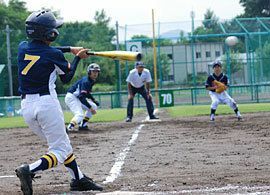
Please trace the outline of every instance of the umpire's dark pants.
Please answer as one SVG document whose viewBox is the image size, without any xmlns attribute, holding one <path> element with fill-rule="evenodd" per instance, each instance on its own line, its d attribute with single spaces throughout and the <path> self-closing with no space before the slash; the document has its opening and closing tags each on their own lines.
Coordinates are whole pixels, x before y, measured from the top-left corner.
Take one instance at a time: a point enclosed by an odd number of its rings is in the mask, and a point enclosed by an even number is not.
<svg viewBox="0 0 270 195">
<path fill-rule="evenodd" d="M 138 93 L 145 99 L 145 100 L 149 117 L 153 117 L 154 108 L 153 103 L 151 97 L 147 97 L 147 93 L 144 84 L 143 86 L 139 88 L 136 88 L 132 86 L 131 85 L 131 89 L 133 96 L 134 97 L 128 100 L 127 113 L 127 117 L 132 119 L 133 115 L 134 99 L 134 98 L 137 92 Z"/>
</svg>

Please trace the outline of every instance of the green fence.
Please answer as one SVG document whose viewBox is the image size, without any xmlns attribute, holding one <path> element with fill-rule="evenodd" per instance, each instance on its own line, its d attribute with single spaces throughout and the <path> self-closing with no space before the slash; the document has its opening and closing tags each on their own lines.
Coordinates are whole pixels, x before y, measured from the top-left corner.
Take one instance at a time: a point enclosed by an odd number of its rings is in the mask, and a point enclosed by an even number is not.
<svg viewBox="0 0 270 195">
<path fill-rule="evenodd" d="M 227 92 L 239 103 L 251 103 L 270 102 L 270 83 L 266 83 L 264 84 L 245 85 L 231 86 Z M 173 105 L 191 105 L 206 104 L 210 104 L 210 100 L 207 89 L 206 91 L 204 87 L 199 87 L 195 88 L 179 88 L 161 89 L 157 91 L 173 93 Z M 126 108 L 127 102 L 127 91 L 122 91 L 120 92 L 98 93 L 94 93 L 94 97 L 100 102 L 100 109 Z M 20 104 L 21 100 L 20 97 L 0 97 L 0 116 L 13 116 L 20 115 Z M 136 107 L 145 107 L 145 102 L 143 98 L 139 95 L 137 95 L 133 105 Z M 65 104 L 64 99 L 64 95 L 59 95 L 59 99 L 62 107 L 65 112 L 69 109 Z M 153 100 L 155 100 L 155 95 L 159 93 L 156 93 L 154 89 L 152 93 L 153 97 Z M 159 107 L 159 105 L 155 105 L 155 107 Z"/>
</svg>

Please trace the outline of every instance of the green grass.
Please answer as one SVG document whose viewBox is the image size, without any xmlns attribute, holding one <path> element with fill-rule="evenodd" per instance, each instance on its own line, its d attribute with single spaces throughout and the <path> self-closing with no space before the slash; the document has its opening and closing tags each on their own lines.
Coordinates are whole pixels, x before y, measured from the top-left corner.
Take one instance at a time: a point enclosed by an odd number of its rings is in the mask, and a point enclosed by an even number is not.
<svg viewBox="0 0 270 195">
<path fill-rule="evenodd" d="M 193 106 L 189 105 L 187 106 L 178 106 L 172 107 L 167 109 L 172 117 L 190 116 L 209 115 L 210 109 L 210 105 L 197 105 Z M 121 109 L 114 109 L 98 110 L 97 115 L 94 115 L 90 122 L 102 122 L 123 121 L 126 116 L 126 108 Z M 242 113 L 261 112 L 270 112 L 270 103 L 259 103 L 257 104 L 240 104 L 239 109 Z M 5 117 L 0 119 L 0 129 L 6 128 L 27 127 L 22 117 Z M 232 114 L 234 113 L 229 106 L 225 105 L 219 105 L 216 114 Z M 65 122 L 68 123 L 72 117 L 72 113 L 68 112 L 65 112 Z M 134 113 L 142 112 L 146 112 L 145 109 L 134 109 Z"/>
<path fill-rule="evenodd" d="M 124 108 L 120 109 L 114 109 L 98 110 L 96 116 L 95 114 L 91 120 L 91 122 L 107 122 L 118 121 L 122 121 L 125 119 L 126 115 L 126 109 Z M 23 117 L 19 116 L 17 117 L 6 117 L 0 118 L 0 129 L 7 128 L 27 127 L 27 125 L 24 121 Z M 71 119 L 73 117 L 72 113 L 68 112 L 65 112 L 64 114 L 65 118 L 65 122 L 68 123 Z M 136 109 L 135 107 L 134 112 L 135 114 L 142 111 L 142 109 Z"/>
<path fill-rule="evenodd" d="M 209 115 L 210 111 L 210 105 L 196 105 L 192 106 L 188 105 L 189 106 L 178 106 L 172 107 L 167 109 L 172 117 L 189 116 Z M 270 103 L 256 103 L 252 104 L 242 104 L 238 105 L 241 113 L 261 112 L 269 112 L 270 110 Z M 232 109 L 228 106 L 226 105 L 219 105 L 217 110 L 216 113 L 217 114 L 230 114 L 234 113 Z"/>
</svg>

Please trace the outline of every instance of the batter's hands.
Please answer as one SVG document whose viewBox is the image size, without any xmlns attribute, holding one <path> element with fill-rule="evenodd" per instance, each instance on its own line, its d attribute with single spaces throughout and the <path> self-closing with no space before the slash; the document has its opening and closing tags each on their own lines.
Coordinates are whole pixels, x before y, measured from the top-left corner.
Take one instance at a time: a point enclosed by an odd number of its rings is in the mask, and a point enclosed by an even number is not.
<svg viewBox="0 0 270 195">
<path fill-rule="evenodd" d="M 82 59 L 88 58 L 90 56 L 86 53 L 90 50 L 88 49 L 83 49 L 81 50 L 75 55 L 81 58 Z"/>
<path fill-rule="evenodd" d="M 74 55 L 78 55 L 76 54 L 84 48 L 82 47 L 70 47 L 70 52 L 74 54 Z"/>
</svg>

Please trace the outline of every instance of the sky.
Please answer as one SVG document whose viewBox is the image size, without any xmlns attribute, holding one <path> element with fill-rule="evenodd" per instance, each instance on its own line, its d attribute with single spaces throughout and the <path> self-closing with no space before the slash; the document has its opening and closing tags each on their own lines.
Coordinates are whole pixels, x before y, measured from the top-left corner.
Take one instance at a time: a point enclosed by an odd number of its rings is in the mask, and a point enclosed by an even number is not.
<svg viewBox="0 0 270 195">
<path fill-rule="evenodd" d="M 163 22 L 184 21 L 190 20 L 190 13 L 193 9 L 195 13 L 195 20 L 203 20 L 203 15 L 209 7 L 220 19 L 230 19 L 243 12 L 243 7 L 239 4 L 239 0 L 134 0 L 86 0 L 24 0 L 26 3 L 26 7 L 31 11 L 35 11 L 40 9 L 43 7 L 61 11 L 60 14 L 64 19 L 64 21 L 93 21 L 95 11 L 104 9 L 108 17 L 111 17 L 111 23 L 113 26 L 117 20 L 121 26 L 125 25 L 147 23 L 152 23 L 152 9 L 154 9 L 155 17 L 155 21 Z"/>
<path fill-rule="evenodd" d="M 119 40 L 121 41 L 130 39 L 133 35 L 142 35 L 151 36 L 153 35 L 152 28 L 152 8 L 154 11 L 154 19 L 156 24 L 161 23 L 160 27 L 155 26 L 156 34 L 170 34 L 169 37 L 173 36 L 170 32 L 175 31 L 173 34 L 179 35 L 180 30 L 187 32 L 191 32 L 191 11 L 195 12 L 195 28 L 200 25 L 205 13 L 207 9 L 211 9 L 219 19 L 230 19 L 244 12 L 244 8 L 239 4 L 239 0 L 94 0 L 26 0 L 22 0 L 26 2 L 26 6 L 29 11 L 36 11 L 45 8 L 60 12 L 60 16 L 64 19 L 64 22 L 87 21 L 94 22 L 95 12 L 104 9 L 107 16 L 111 18 L 110 26 L 114 28 L 117 20 L 120 26 L 119 31 Z"/>
</svg>

